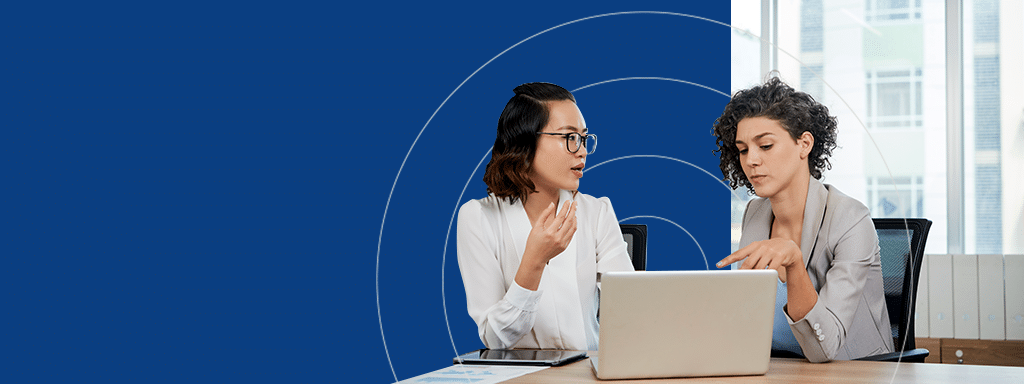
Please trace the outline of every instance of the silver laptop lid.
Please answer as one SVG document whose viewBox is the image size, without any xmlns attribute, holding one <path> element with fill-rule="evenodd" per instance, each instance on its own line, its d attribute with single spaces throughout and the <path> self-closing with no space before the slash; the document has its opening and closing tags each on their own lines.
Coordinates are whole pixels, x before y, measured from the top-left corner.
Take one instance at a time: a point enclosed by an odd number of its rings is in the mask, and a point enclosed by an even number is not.
<svg viewBox="0 0 1024 384">
<path fill-rule="evenodd" d="M 601 291 L 599 357 L 600 367 L 597 376 L 603 379 L 651 378 L 765 374 L 769 364 L 777 278 L 777 270 L 727 270 L 723 271 L 672 271 L 612 272 L 603 274 Z"/>
</svg>

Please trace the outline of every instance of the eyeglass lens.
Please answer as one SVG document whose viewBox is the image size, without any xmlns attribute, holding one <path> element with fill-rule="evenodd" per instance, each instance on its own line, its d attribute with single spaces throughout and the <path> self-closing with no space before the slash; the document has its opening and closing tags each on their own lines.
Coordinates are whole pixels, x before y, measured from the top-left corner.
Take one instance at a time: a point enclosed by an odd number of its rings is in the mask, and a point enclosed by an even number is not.
<svg viewBox="0 0 1024 384">
<path fill-rule="evenodd" d="M 588 154 L 592 154 L 596 148 L 596 135 L 587 135 L 585 143 L 583 140 L 583 136 L 577 133 L 573 133 L 566 136 L 567 142 L 567 148 L 570 152 L 577 153 L 582 145 L 586 149 Z"/>
</svg>

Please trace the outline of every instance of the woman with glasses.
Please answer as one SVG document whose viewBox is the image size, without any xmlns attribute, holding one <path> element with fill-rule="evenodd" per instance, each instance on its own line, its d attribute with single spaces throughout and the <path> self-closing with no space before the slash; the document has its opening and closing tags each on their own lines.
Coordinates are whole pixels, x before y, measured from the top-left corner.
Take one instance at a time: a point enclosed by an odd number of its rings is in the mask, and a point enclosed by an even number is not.
<svg viewBox="0 0 1024 384">
<path fill-rule="evenodd" d="M 823 170 L 831 167 L 828 158 L 836 146 L 837 122 L 824 106 L 805 93 L 796 91 L 775 77 L 765 84 L 737 92 L 714 125 L 722 173 L 733 189 L 744 186 L 761 198 L 749 200 L 744 216 L 739 250 L 719 262 L 718 268 L 741 261 L 740 269 L 777 269 L 779 274 L 772 354 L 805 356 L 811 362 L 852 359 L 894 351 L 884 294 L 878 240 L 869 211 L 862 203 L 819 181 Z"/>
<path fill-rule="evenodd" d="M 577 193 L 587 156 L 596 149 L 596 137 L 588 132 L 587 125 L 570 92 L 554 84 L 529 83 L 518 86 L 499 118 L 496 138 L 484 176 L 489 196 L 467 202 L 460 208 L 457 229 L 459 265 L 466 291 L 469 314 L 477 324 L 479 335 L 485 346 L 492 349 L 525 348 L 596 350 L 598 345 L 598 277 L 601 272 L 633 270 L 610 200 Z"/>
</svg>

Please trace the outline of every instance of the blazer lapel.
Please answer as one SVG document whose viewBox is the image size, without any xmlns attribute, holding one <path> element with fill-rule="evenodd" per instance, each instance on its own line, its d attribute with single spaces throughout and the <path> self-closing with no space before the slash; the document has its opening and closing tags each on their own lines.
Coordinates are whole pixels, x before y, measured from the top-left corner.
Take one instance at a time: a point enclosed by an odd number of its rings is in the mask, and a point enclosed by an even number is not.
<svg viewBox="0 0 1024 384">
<path fill-rule="evenodd" d="M 749 240 L 740 244 L 741 247 L 748 245 L 753 242 L 770 238 L 774 215 L 772 209 L 771 202 L 766 199 L 762 199 L 763 203 L 758 205 L 755 211 L 751 213 L 750 225 L 744 230 L 743 237 L 749 236 Z"/>
<path fill-rule="evenodd" d="M 820 181 L 812 177 L 809 182 L 801 235 L 801 242 L 800 246 L 805 267 L 807 267 L 811 259 L 813 250 L 816 244 L 817 238 L 822 226 L 826 207 L 825 206 L 828 194 L 827 190 Z"/>
</svg>

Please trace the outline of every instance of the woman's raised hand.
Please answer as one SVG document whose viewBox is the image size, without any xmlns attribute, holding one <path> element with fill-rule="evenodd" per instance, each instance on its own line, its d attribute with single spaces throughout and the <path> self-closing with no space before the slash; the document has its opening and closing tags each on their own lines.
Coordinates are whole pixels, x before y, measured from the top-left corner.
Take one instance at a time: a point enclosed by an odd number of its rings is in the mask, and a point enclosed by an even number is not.
<svg viewBox="0 0 1024 384">
<path fill-rule="evenodd" d="M 527 240 L 524 255 L 524 259 L 529 255 L 536 257 L 536 261 L 544 264 L 565 250 L 572 238 L 577 228 L 576 211 L 576 202 L 565 201 L 560 212 L 555 212 L 556 206 L 553 202 L 542 213 L 537 225 L 533 226 Z"/>
<path fill-rule="evenodd" d="M 524 288 L 536 290 L 539 285 L 540 277 L 544 267 L 549 261 L 564 251 L 570 242 L 577 228 L 576 209 L 578 203 L 566 201 L 560 211 L 556 213 L 556 206 L 553 202 L 546 208 L 533 226 L 528 236 L 522 261 L 515 279 L 517 283 Z"/>
</svg>

